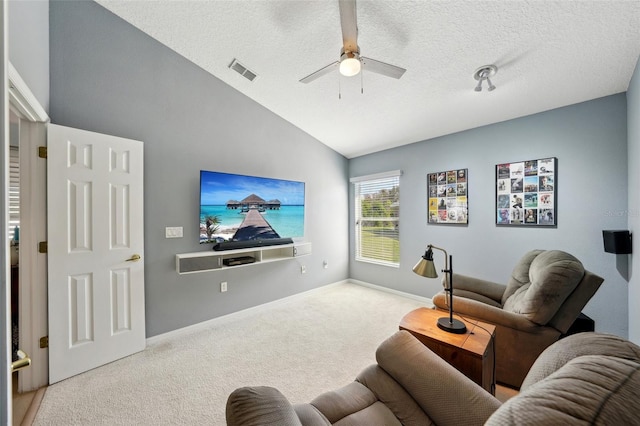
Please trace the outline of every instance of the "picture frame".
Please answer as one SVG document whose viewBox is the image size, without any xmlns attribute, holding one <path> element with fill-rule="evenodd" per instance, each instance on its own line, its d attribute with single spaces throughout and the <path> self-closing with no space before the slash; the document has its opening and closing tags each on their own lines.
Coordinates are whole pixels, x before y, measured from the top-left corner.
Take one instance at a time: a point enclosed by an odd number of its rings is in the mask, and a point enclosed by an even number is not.
<svg viewBox="0 0 640 426">
<path fill-rule="evenodd" d="M 548 157 L 539 159 L 497 164 L 495 171 L 496 181 L 495 217 L 497 226 L 532 226 L 553 227 L 557 226 L 557 157 Z"/>
<path fill-rule="evenodd" d="M 455 169 L 451 170 L 427 174 L 427 186 L 428 216 L 427 223 L 432 224 L 468 224 L 468 169 Z"/>
</svg>

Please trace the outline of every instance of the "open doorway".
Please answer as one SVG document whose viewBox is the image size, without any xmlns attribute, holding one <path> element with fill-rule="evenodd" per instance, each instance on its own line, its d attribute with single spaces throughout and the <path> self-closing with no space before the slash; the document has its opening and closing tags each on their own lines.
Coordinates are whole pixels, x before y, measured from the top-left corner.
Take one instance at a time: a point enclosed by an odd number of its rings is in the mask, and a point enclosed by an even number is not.
<svg viewBox="0 0 640 426">
<path fill-rule="evenodd" d="M 9 183 L 8 188 L 9 202 L 8 227 L 7 232 L 9 243 L 10 260 L 11 308 L 11 354 L 12 362 L 19 361 L 18 350 L 24 347 L 21 343 L 20 324 L 28 328 L 31 320 L 21 315 L 20 307 L 22 300 L 21 295 L 22 291 L 20 278 L 21 274 L 20 255 L 21 209 L 20 166 L 20 140 L 21 122 L 25 119 L 12 107 L 10 111 L 9 144 Z M 22 370 L 12 373 L 12 416 L 13 424 L 30 424 L 35 411 L 31 409 L 35 400 L 39 404 L 41 397 L 37 390 L 24 390 L 26 386 L 19 383 Z M 30 195 L 26 190 L 24 195 Z M 29 219 L 24 221 L 29 224 Z"/>
<path fill-rule="evenodd" d="M 12 65 L 9 63 L 9 154 L 9 205 L 6 226 L 7 243 L 11 269 L 10 314 L 11 348 L 11 359 L 16 362 L 18 348 L 27 353 L 32 361 L 31 367 L 12 373 L 13 390 L 11 399 L 14 423 L 20 424 L 33 400 L 41 398 L 48 380 L 48 355 L 46 347 L 40 348 L 39 338 L 47 335 L 46 272 L 46 254 L 38 254 L 38 241 L 46 241 L 46 162 L 38 156 L 39 146 L 46 146 L 46 129 L 47 115 Z"/>
<path fill-rule="evenodd" d="M 11 289 L 11 301 L 10 305 L 11 309 L 11 340 L 12 352 L 11 350 L 12 363 L 18 359 L 17 353 L 19 346 L 19 243 L 20 210 L 19 155 L 19 116 L 12 110 L 10 110 L 9 131 L 9 182 L 8 189 L 9 205 L 8 228 L 7 233 L 9 240 L 10 263 L 11 267 L 10 279 Z"/>
</svg>

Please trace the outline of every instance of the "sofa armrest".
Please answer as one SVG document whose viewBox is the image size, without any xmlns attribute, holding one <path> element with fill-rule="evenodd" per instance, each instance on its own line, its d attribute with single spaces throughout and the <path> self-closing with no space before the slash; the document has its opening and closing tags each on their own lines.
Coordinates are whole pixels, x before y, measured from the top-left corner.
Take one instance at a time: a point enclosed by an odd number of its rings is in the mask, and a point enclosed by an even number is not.
<svg viewBox="0 0 640 426">
<path fill-rule="evenodd" d="M 259 387 L 245 387 L 237 389 L 231 393 L 227 400 L 226 409 L 226 420 L 228 426 L 265 426 L 269 425 L 278 426 L 303 426 L 290 402 L 276 389 L 271 387 L 261 386 Z"/>
<path fill-rule="evenodd" d="M 540 326 L 530 321 L 522 315 L 507 311 L 497 307 L 489 305 L 483 302 L 463 297 L 454 296 L 454 315 L 457 313 L 464 317 L 468 317 L 492 324 L 530 333 L 535 333 Z M 438 293 L 433 298 L 433 302 L 439 309 L 448 310 L 445 299 L 444 293 Z"/>
<path fill-rule="evenodd" d="M 482 303 L 488 306 L 492 306 L 497 308 L 501 308 L 500 304 L 494 300 L 480 294 L 464 290 L 454 289 L 454 296 L 474 300 Z M 435 306 L 441 309 L 445 310 L 449 309 L 448 305 L 449 301 L 448 300 L 447 293 L 443 290 L 432 297 L 432 301 Z"/>
<path fill-rule="evenodd" d="M 383 342 L 377 350 L 376 355 L 379 366 L 398 382 L 413 398 L 435 424 L 483 424 L 501 404 L 498 400 L 426 347 L 407 331 L 399 331 Z"/>
<path fill-rule="evenodd" d="M 454 293 L 458 290 L 477 294 L 488 298 L 496 302 L 501 306 L 501 299 L 506 289 L 505 285 L 468 276 L 454 273 L 453 276 L 453 283 Z"/>
</svg>

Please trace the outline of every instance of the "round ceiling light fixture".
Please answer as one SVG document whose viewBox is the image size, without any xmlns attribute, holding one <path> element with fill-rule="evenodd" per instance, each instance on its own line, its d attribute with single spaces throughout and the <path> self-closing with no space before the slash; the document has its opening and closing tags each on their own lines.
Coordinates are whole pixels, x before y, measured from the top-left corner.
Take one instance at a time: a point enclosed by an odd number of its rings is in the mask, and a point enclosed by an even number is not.
<svg viewBox="0 0 640 426">
<path fill-rule="evenodd" d="M 482 91 L 482 83 L 485 79 L 488 84 L 487 91 L 492 91 L 497 87 L 491 83 L 490 77 L 493 77 L 497 72 L 498 68 L 494 65 L 486 65 L 477 69 L 474 74 L 474 79 L 478 81 L 478 82 L 474 90 L 478 92 Z"/>
<path fill-rule="evenodd" d="M 361 70 L 361 63 L 360 58 L 359 51 L 355 52 L 346 51 L 346 53 L 342 48 L 340 59 L 340 64 L 339 69 L 341 74 L 348 77 L 357 75 Z"/>
</svg>

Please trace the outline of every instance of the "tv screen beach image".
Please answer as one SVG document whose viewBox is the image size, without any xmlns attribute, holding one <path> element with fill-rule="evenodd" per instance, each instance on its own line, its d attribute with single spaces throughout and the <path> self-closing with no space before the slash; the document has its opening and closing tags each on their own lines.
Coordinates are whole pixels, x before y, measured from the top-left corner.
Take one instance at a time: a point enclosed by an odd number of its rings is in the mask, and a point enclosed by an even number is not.
<svg viewBox="0 0 640 426">
<path fill-rule="evenodd" d="M 212 243 L 230 241 L 244 241 L 277 238 L 291 238 L 304 236 L 304 214 L 305 186 L 304 182 L 207 171 L 200 171 L 200 243 Z"/>
</svg>

